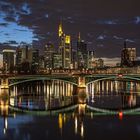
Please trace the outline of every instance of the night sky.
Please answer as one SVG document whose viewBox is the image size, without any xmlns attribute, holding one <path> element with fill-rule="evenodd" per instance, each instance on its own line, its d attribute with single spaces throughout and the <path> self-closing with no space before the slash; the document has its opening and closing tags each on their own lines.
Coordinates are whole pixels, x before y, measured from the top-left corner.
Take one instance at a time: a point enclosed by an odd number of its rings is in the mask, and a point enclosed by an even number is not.
<svg viewBox="0 0 140 140">
<path fill-rule="evenodd" d="M 77 38 L 79 32 L 81 32 L 81 36 L 88 44 L 88 49 L 94 49 L 97 57 L 120 57 L 120 53 L 123 46 L 124 39 L 125 41 L 126 39 L 128 47 L 137 47 L 137 55 L 140 56 L 140 0 L 0 0 L 0 44 L 1 48 L 4 44 L 9 44 L 13 46 L 17 45 L 22 42 L 31 43 L 41 49 L 45 43 L 50 42 L 54 43 L 56 47 L 58 43 L 57 33 L 58 27 L 60 20 L 62 20 L 65 34 L 71 34 L 73 41 L 73 46 L 75 46 Z"/>
</svg>

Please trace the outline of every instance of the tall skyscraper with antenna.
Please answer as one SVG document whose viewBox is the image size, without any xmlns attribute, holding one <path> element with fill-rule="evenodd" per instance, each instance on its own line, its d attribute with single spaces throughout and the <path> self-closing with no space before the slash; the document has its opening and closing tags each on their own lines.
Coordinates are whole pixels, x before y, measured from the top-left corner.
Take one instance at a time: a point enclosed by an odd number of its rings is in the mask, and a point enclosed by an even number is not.
<svg viewBox="0 0 140 140">
<path fill-rule="evenodd" d="M 79 32 L 78 36 L 77 47 L 77 53 L 78 67 L 79 69 L 86 68 L 87 68 L 87 45 L 84 40 L 81 39 L 81 35 Z"/>
</svg>

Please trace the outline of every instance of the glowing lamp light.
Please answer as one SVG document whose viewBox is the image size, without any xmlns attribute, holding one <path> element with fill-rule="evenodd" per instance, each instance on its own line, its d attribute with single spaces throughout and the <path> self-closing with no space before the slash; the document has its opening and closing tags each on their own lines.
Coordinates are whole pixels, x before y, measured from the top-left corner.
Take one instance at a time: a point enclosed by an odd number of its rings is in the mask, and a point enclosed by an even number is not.
<svg viewBox="0 0 140 140">
<path fill-rule="evenodd" d="M 122 120 L 123 116 L 123 112 L 121 110 L 119 113 L 119 119 Z"/>
<path fill-rule="evenodd" d="M 118 77 L 121 78 L 124 76 L 122 74 L 118 74 Z"/>
</svg>

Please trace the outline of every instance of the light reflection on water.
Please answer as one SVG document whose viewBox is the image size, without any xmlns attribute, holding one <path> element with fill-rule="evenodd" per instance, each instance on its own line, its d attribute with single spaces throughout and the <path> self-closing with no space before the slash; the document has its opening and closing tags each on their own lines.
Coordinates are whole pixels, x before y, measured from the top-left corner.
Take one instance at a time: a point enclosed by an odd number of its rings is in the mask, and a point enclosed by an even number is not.
<svg viewBox="0 0 140 140">
<path fill-rule="evenodd" d="M 94 83 L 89 84 L 87 87 L 88 95 L 88 99 L 87 103 L 88 105 L 100 108 L 109 109 L 117 109 L 115 110 L 122 109 L 128 109 L 138 107 L 140 104 L 140 83 L 138 83 L 130 81 L 115 81 L 107 80 L 105 81 L 101 81 Z"/>
<path fill-rule="evenodd" d="M 0 108 L 1 112 L 0 119 L 0 139 L 7 140 L 15 139 L 16 140 L 22 140 L 55 139 L 80 140 L 84 139 L 88 140 L 97 139 L 128 139 L 126 140 L 133 139 L 137 140 L 140 136 L 139 129 L 140 123 L 140 117 L 136 115 L 132 116 L 118 116 L 121 114 L 115 115 L 104 115 L 100 114 L 96 115 L 96 112 L 86 111 L 86 105 L 96 106 L 100 108 L 117 109 L 122 109 L 134 107 L 139 107 L 140 102 L 139 101 L 139 83 L 134 83 L 130 82 L 126 83 L 121 83 L 112 81 L 112 83 L 109 81 L 91 84 L 87 86 L 87 89 L 84 88 L 78 89 L 74 86 L 67 83 L 54 82 L 53 84 L 47 81 L 42 83 L 38 82 L 35 84 L 32 83 L 23 85 L 13 86 L 10 90 L 10 99 L 14 97 L 14 101 L 8 101 L 9 98 L 0 98 Z M 48 109 L 56 109 L 78 103 L 78 108 L 68 112 L 61 112 L 57 114 L 39 115 L 26 114 L 17 112 L 13 110 L 9 110 L 8 107 L 9 103 L 19 108 L 32 110 L 35 109 L 47 110 Z M 9 93 L 7 91 L 3 91 L 4 95 Z M 77 97 L 76 100 L 74 97 Z M 78 95 L 76 96 L 76 92 Z"/>
<path fill-rule="evenodd" d="M 32 110 L 47 110 L 58 109 L 64 107 L 73 105 L 79 103 L 86 103 L 91 106 L 99 108 L 108 109 L 118 110 L 134 108 L 139 106 L 140 104 L 140 83 L 131 81 L 118 81 L 108 80 L 95 82 L 88 84 L 86 88 L 78 88 L 74 85 L 70 83 L 57 80 L 48 81 L 40 81 L 27 83 L 16 85 L 10 88 L 10 105 L 18 108 Z"/>
<path fill-rule="evenodd" d="M 76 100 L 74 95 L 77 93 L 75 93 L 75 89 L 76 87 L 72 84 L 68 83 L 57 80 L 52 80 L 54 81 L 41 81 L 29 83 L 27 83 L 20 85 L 14 86 L 10 88 L 10 105 L 16 107 L 24 109 L 37 110 L 47 110 L 60 108 L 62 107 L 71 105 L 75 103 L 75 99 Z"/>
</svg>

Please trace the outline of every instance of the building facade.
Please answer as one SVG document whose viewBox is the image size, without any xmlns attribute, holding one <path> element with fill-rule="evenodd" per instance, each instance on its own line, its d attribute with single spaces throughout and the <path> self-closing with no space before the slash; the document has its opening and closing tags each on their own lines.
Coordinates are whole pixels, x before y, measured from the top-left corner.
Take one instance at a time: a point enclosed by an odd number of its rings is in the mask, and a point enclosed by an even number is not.
<svg viewBox="0 0 140 140">
<path fill-rule="evenodd" d="M 88 60 L 87 68 L 89 69 L 93 69 L 94 67 L 94 58 L 95 60 L 94 55 L 94 51 L 88 51 L 88 55 L 87 62 Z"/>
<path fill-rule="evenodd" d="M 7 73 L 12 73 L 14 69 L 15 64 L 15 60 L 14 53 L 15 55 L 15 50 L 5 49 L 3 51 L 3 64 L 4 72 Z"/>
<path fill-rule="evenodd" d="M 80 36 L 81 35 L 79 35 L 77 43 L 77 57 L 78 65 L 78 69 L 87 68 L 87 45 L 83 39 L 82 41 Z"/>
<path fill-rule="evenodd" d="M 133 66 L 135 61 L 136 61 L 136 48 L 127 48 L 126 46 L 126 42 L 124 42 L 124 48 L 122 49 L 121 56 L 121 66 L 125 66 L 129 67 Z"/>
<path fill-rule="evenodd" d="M 53 69 L 62 69 L 62 58 L 61 54 L 57 53 L 54 53 L 53 56 Z"/>
<path fill-rule="evenodd" d="M 69 69 L 71 66 L 71 49 L 72 51 L 71 44 L 71 39 L 70 35 L 68 35 L 64 34 L 62 26 L 62 23 L 60 23 L 59 28 L 59 33 L 58 31 L 59 37 L 59 49 L 58 53 L 61 55 L 62 59 L 62 68 L 65 69 Z"/>
<path fill-rule="evenodd" d="M 54 50 L 55 52 L 54 45 L 52 43 L 48 43 L 45 45 L 44 54 L 44 64 L 46 69 L 53 68 L 53 56 Z"/>
<path fill-rule="evenodd" d="M 31 47 L 25 46 L 19 46 L 21 47 L 17 48 L 16 53 L 16 68 L 19 74 L 20 73 L 31 73 L 29 72 L 35 73 L 35 70 L 36 72 L 39 68 L 39 50 Z"/>
</svg>

